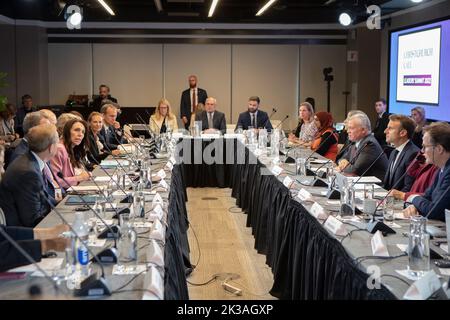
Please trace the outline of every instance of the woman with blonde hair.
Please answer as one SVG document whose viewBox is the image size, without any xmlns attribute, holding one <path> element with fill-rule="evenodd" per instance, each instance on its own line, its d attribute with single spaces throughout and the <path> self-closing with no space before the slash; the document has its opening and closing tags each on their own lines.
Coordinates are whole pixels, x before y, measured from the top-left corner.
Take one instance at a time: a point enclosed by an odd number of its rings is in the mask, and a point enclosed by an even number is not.
<svg viewBox="0 0 450 320">
<path fill-rule="evenodd" d="M 155 133 L 164 133 L 171 129 L 172 131 L 178 129 L 177 120 L 175 116 L 171 111 L 170 103 L 167 99 L 163 98 L 159 102 L 154 114 L 150 117 L 150 121 L 149 123 L 151 131 Z"/>
<path fill-rule="evenodd" d="M 427 124 L 427 122 L 424 108 L 419 106 L 415 106 L 411 111 L 411 117 L 416 123 L 416 127 L 411 140 L 415 145 L 421 149 L 422 147 L 423 129 Z"/>
</svg>

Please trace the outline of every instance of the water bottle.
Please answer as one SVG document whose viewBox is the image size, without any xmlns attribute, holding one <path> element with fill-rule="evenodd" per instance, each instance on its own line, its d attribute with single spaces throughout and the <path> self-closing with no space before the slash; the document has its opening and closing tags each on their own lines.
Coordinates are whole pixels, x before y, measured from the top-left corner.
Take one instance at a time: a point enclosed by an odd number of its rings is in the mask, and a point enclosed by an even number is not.
<svg viewBox="0 0 450 320">
<path fill-rule="evenodd" d="M 76 288 L 77 286 L 76 276 L 77 258 L 75 252 L 76 254 L 76 240 L 75 236 L 71 233 L 70 238 L 71 241 L 69 246 L 65 248 L 66 266 L 66 285 L 68 289 L 72 290 Z"/>
<path fill-rule="evenodd" d="M 409 261 L 408 266 L 408 270 L 411 275 L 416 277 L 420 277 L 428 271 L 430 270 L 430 260 L 429 235 L 426 231 L 426 224 L 427 218 L 420 216 L 414 216 L 410 218 L 410 231 L 409 235 L 408 256 Z"/>
<path fill-rule="evenodd" d="M 266 129 L 262 129 L 259 131 L 258 144 L 258 148 L 261 150 L 265 150 L 267 147 L 267 131 Z"/>
<path fill-rule="evenodd" d="M 133 261 L 137 261 L 137 234 L 132 224 L 132 221 L 129 214 L 121 214 L 120 217 L 120 235 L 118 247 L 119 251 L 119 262 L 120 264 Z"/>
<path fill-rule="evenodd" d="M 89 260 L 89 253 L 87 248 L 84 243 L 88 244 L 89 234 L 89 228 L 87 222 L 85 218 L 84 212 L 75 212 L 75 221 L 72 227 L 77 235 L 79 239 L 77 239 L 76 244 L 76 255 L 78 264 L 82 278 L 89 276 L 89 266 L 88 268 Z"/>
<path fill-rule="evenodd" d="M 340 190 L 341 194 L 341 208 L 340 212 L 341 216 L 345 216 L 354 215 L 355 213 L 355 189 L 353 184 L 351 180 L 347 179 L 344 179 L 343 184 L 343 190 Z"/>
</svg>

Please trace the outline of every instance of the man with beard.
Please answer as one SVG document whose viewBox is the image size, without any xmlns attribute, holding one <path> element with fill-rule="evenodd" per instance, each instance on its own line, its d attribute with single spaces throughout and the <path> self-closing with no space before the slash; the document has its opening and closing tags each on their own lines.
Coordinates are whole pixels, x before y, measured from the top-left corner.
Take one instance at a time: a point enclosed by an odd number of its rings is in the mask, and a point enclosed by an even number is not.
<svg viewBox="0 0 450 320">
<path fill-rule="evenodd" d="M 255 129 L 264 128 L 271 132 L 272 126 L 267 113 L 259 109 L 260 102 L 260 98 L 256 96 L 249 97 L 248 106 L 248 111 L 241 113 L 239 116 L 236 128 L 237 130 L 240 126 L 244 130 L 248 130 L 249 127 L 253 127 Z"/>
<path fill-rule="evenodd" d="M 193 112 L 195 112 L 197 104 L 202 103 L 204 105 L 208 96 L 206 90 L 197 87 L 197 76 L 191 75 L 189 78 L 189 89 L 183 91 L 181 98 L 180 109 L 180 116 L 184 125 L 186 129 L 189 129 L 191 116 Z"/>
</svg>

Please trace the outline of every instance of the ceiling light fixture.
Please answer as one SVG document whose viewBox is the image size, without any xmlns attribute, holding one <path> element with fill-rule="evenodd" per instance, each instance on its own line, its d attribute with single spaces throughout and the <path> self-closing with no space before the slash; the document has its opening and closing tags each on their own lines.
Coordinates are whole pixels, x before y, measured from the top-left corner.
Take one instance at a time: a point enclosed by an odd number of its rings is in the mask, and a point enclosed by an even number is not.
<svg viewBox="0 0 450 320">
<path fill-rule="evenodd" d="M 344 12 L 339 15 L 339 21 L 341 25 L 345 26 L 349 26 L 352 22 L 352 18 L 349 13 L 345 12 Z"/>
<path fill-rule="evenodd" d="M 256 16 L 261 16 L 268 8 L 274 4 L 277 0 L 269 0 L 256 14 Z"/>
<path fill-rule="evenodd" d="M 161 5 L 161 0 L 154 0 L 155 5 L 159 14 L 160 13 L 163 11 L 162 3 Z"/>
<path fill-rule="evenodd" d="M 214 13 L 216 7 L 219 1 L 220 0 L 213 0 L 208 14 L 208 17 L 212 17 Z"/>
<path fill-rule="evenodd" d="M 410 0 L 414 3 L 419 3 L 423 1 L 424 0 Z"/>
<path fill-rule="evenodd" d="M 114 12 L 104 0 L 97 0 L 104 8 L 110 15 L 115 16 L 115 13 Z"/>
</svg>

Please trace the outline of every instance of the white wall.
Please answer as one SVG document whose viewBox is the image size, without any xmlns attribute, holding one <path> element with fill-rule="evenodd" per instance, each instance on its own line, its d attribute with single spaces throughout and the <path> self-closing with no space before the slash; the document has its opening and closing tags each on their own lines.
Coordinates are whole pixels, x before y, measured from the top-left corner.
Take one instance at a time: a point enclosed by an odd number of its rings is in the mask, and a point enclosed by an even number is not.
<svg viewBox="0 0 450 320">
<path fill-rule="evenodd" d="M 341 93 L 346 89 L 346 45 L 267 45 L 191 44 L 49 44 L 49 70 L 50 104 L 63 104 L 71 93 L 92 95 L 97 93 L 98 84 L 104 83 L 110 85 L 112 94 L 123 107 L 142 107 L 155 106 L 163 95 L 171 102 L 174 113 L 178 115 L 181 92 L 188 87 L 188 76 L 195 73 L 199 79 L 199 86 L 218 99 L 218 109 L 225 112 L 228 123 L 236 123 L 238 114 L 246 109 L 248 96 L 259 95 L 262 101 L 262 109 L 270 113 L 273 106 L 277 108 L 279 112 L 272 118 L 280 120 L 289 114 L 291 119 L 285 122 L 284 129 L 295 128 L 297 121 L 297 107 L 300 101 L 309 96 L 315 97 L 318 110 L 326 109 L 326 92 L 321 69 L 329 66 L 333 67 L 335 80 L 332 84 L 332 112 L 339 118 L 343 117 L 344 99 Z"/>
</svg>

